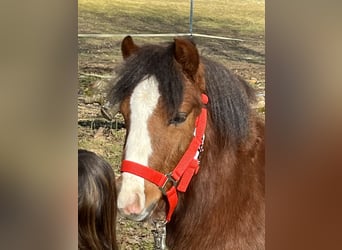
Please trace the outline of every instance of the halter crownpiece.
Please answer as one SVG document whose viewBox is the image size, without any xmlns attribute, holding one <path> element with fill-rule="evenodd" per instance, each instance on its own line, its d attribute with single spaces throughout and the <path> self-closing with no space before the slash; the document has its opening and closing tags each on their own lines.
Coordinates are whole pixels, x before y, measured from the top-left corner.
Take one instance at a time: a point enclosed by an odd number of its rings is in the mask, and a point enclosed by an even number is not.
<svg viewBox="0 0 342 250">
<path fill-rule="evenodd" d="M 198 158 L 201 151 L 203 151 L 204 135 L 207 119 L 207 110 L 205 105 L 208 103 L 208 99 L 207 95 L 203 94 L 201 95 L 203 106 L 200 114 L 196 119 L 194 136 L 188 148 L 172 172 L 165 174 L 159 172 L 153 169 L 135 162 L 124 160 L 122 161 L 121 172 L 127 172 L 141 177 L 153 183 L 158 186 L 162 193 L 162 194 L 166 196 L 169 204 L 169 210 L 166 219 L 167 222 L 169 222 L 176 207 L 178 202 L 178 198 L 177 191 L 181 192 L 185 192 L 192 178 L 199 170 L 199 162 Z M 171 183 L 171 187 L 167 189 L 168 183 Z"/>
</svg>

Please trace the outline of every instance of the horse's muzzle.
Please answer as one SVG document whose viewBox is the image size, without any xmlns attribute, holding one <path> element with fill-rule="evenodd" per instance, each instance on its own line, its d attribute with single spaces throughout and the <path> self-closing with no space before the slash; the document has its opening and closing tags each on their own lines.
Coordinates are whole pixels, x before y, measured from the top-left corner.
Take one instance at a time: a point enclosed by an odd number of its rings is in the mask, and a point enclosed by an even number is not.
<svg viewBox="0 0 342 250">
<path fill-rule="evenodd" d="M 119 211 L 120 215 L 131 220 L 141 222 L 141 221 L 145 221 L 150 218 L 151 215 L 156 207 L 157 203 L 153 203 L 148 207 L 143 209 L 139 214 L 135 213 L 130 213 L 132 212 L 127 211 L 127 209 L 119 209 Z"/>
</svg>

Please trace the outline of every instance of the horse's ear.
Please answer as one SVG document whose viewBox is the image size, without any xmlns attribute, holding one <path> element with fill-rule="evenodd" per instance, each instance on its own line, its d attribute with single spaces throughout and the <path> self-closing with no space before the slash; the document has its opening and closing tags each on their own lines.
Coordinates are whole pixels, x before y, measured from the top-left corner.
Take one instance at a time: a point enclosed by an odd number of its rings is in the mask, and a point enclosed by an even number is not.
<svg viewBox="0 0 342 250">
<path fill-rule="evenodd" d="M 126 36 L 123 40 L 121 44 L 121 50 L 123 58 L 125 59 L 127 58 L 138 50 L 139 48 L 134 42 L 131 36 Z"/>
<path fill-rule="evenodd" d="M 197 49 L 195 45 L 189 40 L 176 38 L 174 39 L 175 47 L 174 56 L 176 60 L 182 67 L 185 72 L 191 76 L 195 75 L 198 69 L 199 65 L 199 54 Z"/>
</svg>

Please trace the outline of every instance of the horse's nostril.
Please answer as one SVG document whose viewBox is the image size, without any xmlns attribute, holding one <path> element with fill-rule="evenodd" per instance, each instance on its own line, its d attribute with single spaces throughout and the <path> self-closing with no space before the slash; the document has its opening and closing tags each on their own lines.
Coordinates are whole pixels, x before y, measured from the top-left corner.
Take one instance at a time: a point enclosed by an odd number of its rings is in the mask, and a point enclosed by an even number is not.
<svg viewBox="0 0 342 250">
<path fill-rule="evenodd" d="M 130 204 L 130 205 L 124 208 L 124 212 L 127 214 L 140 214 L 141 210 L 140 206 L 138 204 L 134 203 L 135 204 Z"/>
<path fill-rule="evenodd" d="M 143 209 L 140 204 L 140 199 L 138 195 L 136 193 L 134 200 L 129 204 L 123 207 L 122 210 L 126 215 L 139 214 L 141 213 Z"/>
</svg>

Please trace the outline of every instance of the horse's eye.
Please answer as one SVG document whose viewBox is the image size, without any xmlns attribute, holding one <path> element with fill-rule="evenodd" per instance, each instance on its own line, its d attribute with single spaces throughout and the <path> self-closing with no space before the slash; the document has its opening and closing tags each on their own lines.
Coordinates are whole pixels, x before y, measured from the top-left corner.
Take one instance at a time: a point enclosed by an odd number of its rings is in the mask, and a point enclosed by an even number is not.
<svg viewBox="0 0 342 250">
<path fill-rule="evenodd" d="M 187 116 L 187 113 L 183 112 L 180 112 L 176 114 L 169 122 L 170 126 L 172 124 L 176 125 L 182 123 L 186 120 Z"/>
</svg>

